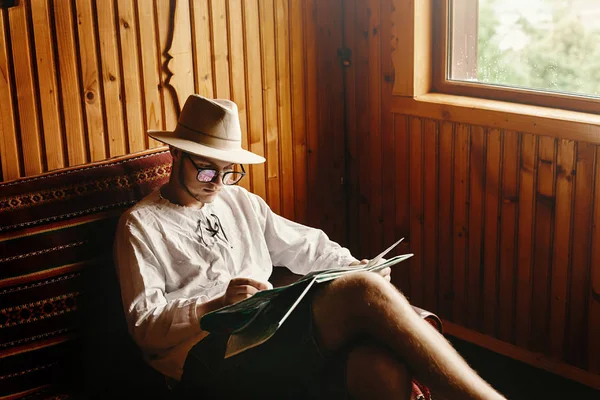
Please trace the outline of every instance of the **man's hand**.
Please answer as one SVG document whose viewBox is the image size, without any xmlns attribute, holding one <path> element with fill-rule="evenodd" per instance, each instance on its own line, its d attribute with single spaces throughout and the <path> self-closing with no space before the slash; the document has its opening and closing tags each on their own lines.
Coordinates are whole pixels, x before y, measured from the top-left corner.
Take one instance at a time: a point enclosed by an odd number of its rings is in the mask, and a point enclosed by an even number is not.
<svg viewBox="0 0 600 400">
<path fill-rule="evenodd" d="M 233 304 L 250 297 L 261 290 L 272 289 L 272 284 L 262 282 L 248 278 L 234 278 L 229 283 L 226 291 L 223 297 L 223 306 Z"/>
<path fill-rule="evenodd" d="M 389 282 L 391 281 L 391 269 L 392 268 L 388 267 L 376 272 Z M 364 265 L 368 263 L 370 261 L 367 259 L 363 259 L 359 261 L 352 262 L 349 266 L 355 266 Z M 383 259 L 379 261 L 381 262 L 380 263 L 386 260 Z"/>
</svg>

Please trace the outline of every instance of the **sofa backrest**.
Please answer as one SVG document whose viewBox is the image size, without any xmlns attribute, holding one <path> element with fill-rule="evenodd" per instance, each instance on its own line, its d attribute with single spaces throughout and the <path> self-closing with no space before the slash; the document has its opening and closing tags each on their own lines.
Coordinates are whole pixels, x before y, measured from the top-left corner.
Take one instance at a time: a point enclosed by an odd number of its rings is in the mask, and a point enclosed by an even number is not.
<svg viewBox="0 0 600 400">
<path fill-rule="evenodd" d="M 0 398 L 34 397 L 39 398 L 65 398 L 58 396 L 76 393 L 91 397 L 109 397 L 114 388 L 135 393 L 134 398 L 146 398 L 148 393 L 157 393 L 151 382 L 161 381 L 142 360 L 126 329 L 112 258 L 112 249 L 115 227 L 121 213 L 150 192 L 166 182 L 171 166 L 171 157 L 168 151 L 162 148 L 100 162 L 0 184 Z"/>
</svg>

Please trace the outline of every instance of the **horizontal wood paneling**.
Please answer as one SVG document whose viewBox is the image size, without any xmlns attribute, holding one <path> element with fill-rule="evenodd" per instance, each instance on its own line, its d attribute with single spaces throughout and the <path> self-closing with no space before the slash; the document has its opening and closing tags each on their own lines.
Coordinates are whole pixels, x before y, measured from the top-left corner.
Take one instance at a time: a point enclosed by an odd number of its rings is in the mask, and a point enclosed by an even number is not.
<svg viewBox="0 0 600 400">
<path fill-rule="evenodd" d="M 229 98 L 238 103 L 245 147 L 267 158 L 267 164 L 249 167 L 249 177 L 241 184 L 264 198 L 274 210 L 289 218 L 324 228 L 331 236 L 341 241 L 345 238 L 344 158 L 343 79 L 336 52 L 342 45 L 342 1 L 284 0 L 252 1 L 226 0 L 76 0 L 72 1 L 22 0 L 18 6 L 0 12 L 0 19 L 1 179 L 8 180 L 142 150 L 161 145 L 145 135 L 148 129 L 174 129 L 180 109 L 188 95 L 195 92 L 208 97 Z M 328 91 L 318 90 L 316 85 L 328 85 Z M 377 77 L 378 69 L 370 73 Z"/>
<path fill-rule="evenodd" d="M 388 0 L 370 1 L 347 0 L 346 45 L 352 49 L 352 64 L 346 71 L 346 97 L 349 152 L 348 193 L 351 250 L 359 257 L 371 257 L 401 236 L 406 237 L 413 259 L 393 270 L 393 281 L 413 303 L 435 311 L 447 321 L 533 354 L 541 355 L 545 361 L 539 365 L 547 369 L 548 359 L 555 363 L 554 371 L 589 371 L 582 382 L 600 382 L 600 354 L 597 337 L 600 331 L 600 258 L 598 248 L 600 150 L 596 132 L 577 121 L 560 120 L 561 112 L 544 111 L 545 123 L 518 114 L 515 107 L 504 116 L 501 111 L 477 113 L 475 100 L 464 100 L 465 109 L 435 103 L 435 94 L 421 102 L 392 95 L 394 80 L 384 68 L 398 53 L 398 46 L 416 38 L 407 36 L 407 28 L 383 24 L 396 8 L 409 9 L 408 2 Z M 399 58 L 396 62 L 397 89 L 415 79 Z M 391 51 L 382 51 L 377 61 L 371 57 L 384 42 L 391 43 Z M 382 124 L 392 114 L 394 125 L 391 130 Z M 391 173 L 394 178 L 382 186 L 381 176 Z M 394 223 L 394 231 L 374 229 Z M 405 15 L 395 17 L 395 23 L 404 21 Z M 574 131 L 590 133 L 574 138 Z"/>
</svg>

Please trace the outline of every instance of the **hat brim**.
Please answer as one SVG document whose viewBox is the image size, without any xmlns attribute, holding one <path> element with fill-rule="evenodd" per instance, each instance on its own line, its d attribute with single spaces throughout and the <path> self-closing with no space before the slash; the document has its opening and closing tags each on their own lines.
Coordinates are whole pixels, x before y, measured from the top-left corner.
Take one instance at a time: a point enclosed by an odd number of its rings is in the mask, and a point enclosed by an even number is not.
<svg viewBox="0 0 600 400">
<path fill-rule="evenodd" d="M 221 161 L 230 162 L 236 164 L 260 164 L 266 161 L 264 157 L 243 149 L 227 150 L 218 149 L 200 144 L 189 140 L 174 136 L 174 132 L 168 131 L 149 130 L 148 135 L 157 140 L 166 144 L 171 145 L 188 153 Z"/>
</svg>

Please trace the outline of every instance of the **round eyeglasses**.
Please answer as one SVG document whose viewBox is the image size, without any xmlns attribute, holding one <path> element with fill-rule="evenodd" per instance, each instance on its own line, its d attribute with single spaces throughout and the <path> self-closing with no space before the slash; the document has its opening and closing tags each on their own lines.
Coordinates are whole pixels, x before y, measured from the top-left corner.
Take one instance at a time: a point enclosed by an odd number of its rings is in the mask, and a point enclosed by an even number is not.
<svg viewBox="0 0 600 400">
<path fill-rule="evenodd" d="M 240 164 L 242 172 L 237 171 L 233 171 L 221 172 L 215 169 L 211 168 L 202 168 L 197 165 L 190 156 L 186 153 L 187 157 L 197 170 L 196 178 L 199 182 L 204 183 L 215 182 L 220 175 L 222 177 L 222 181 L 224 185 L 233 185 L 239 182 L 246 174 L 243 165 Z"/>
</svg>

